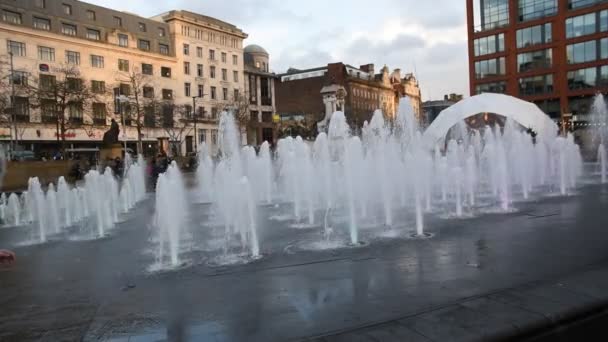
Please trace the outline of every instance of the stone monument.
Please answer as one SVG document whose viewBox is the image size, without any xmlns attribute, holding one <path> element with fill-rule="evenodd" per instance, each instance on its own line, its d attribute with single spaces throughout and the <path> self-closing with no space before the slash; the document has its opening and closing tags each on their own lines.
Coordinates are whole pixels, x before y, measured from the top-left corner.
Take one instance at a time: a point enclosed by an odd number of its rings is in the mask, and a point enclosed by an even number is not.
<svg viewBox="0 0 608 342">
<path fill-rule="evenodd" d="M 118 157 L 122 158 L 123 152 L 123 145 L 120 143 L 118 138 L 120 133 L 120 129 L 117 122 L 113 119 L 112 119 L 110 127 L 108 131 L 104 133 L 103 140 L 103 144 L 100 150 L 100 161 L 104 161 L 110 159 L 114 159 Z"/>
</svg>

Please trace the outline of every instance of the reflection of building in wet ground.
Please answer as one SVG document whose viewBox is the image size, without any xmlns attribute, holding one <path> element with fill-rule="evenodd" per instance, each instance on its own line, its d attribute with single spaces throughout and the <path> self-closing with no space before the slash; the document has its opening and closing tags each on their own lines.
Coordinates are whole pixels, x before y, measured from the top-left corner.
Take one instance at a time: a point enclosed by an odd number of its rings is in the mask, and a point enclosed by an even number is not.
<svg viewBox="0 0 608 342">
<path fill-rule="evenodd" d="M 365 121 L 369 121 L 375 109 L 381 109 L 388 118 L 394 117 L 398 109 L 399 99 L 404 96 L 410 97 L 412 106 L 417 117 L 421 119 L 421 98 L 420 89 L 416 77 L 410 73 L 402 76 L 400 69 L 395 69 L 391 74 L 388 67 L 383 67 L 377 75 L 373 64 L 363 65 L 357 68 L 343 63 L 332 63 L 325 66 L 302 70 L 291 68 L 284 74 L 280 75 L 280 80 L 276 85 L 277 109 L 282 121 L 282 134 L 288 134 L 294 131 L 310 131 L 313 135 L 317 129 L 316 124 L 330 115 L 336 110 L 344 111 L 348 122 L 354 130 L 359 130 Z M 320 129 L 324 128 L 327 122 L 322 122 Z"/>
</svg>

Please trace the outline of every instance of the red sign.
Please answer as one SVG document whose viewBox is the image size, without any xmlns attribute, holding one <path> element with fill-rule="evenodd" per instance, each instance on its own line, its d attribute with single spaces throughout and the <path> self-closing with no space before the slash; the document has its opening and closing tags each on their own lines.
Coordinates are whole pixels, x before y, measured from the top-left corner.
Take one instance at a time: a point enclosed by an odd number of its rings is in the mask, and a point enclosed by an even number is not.
<svg viewBox="0 0 608 342">
<path fill-rule="evenodd" d="M 76 137 L 76 133 L 72 133 L 74 132 L 70 133 L 66 133 L 61 136 L 65 138 L 67 139 L 68 138 L 74 138 Z M 55 137 L 58 137 L 59 135 L 56 131 L 55 133 Z"/>
</svg>

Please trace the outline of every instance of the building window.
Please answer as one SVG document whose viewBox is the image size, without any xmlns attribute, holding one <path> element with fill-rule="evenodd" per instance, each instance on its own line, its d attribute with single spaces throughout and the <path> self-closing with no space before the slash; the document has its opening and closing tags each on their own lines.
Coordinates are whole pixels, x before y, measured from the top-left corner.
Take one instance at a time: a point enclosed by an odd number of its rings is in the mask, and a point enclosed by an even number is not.
<svg viewBox="0 0 608 342">
<path fill-rule="evenodd" d="M 480 11 L 481 9 L 480 17 L 481 15 L 481 30 L 488 30 L 497 28 L 505 26 L 509 24 L 509 0 L 493 0 L 489 1 L 482 1 Z"/>
<path fill-rule="evenodd" d="M 119 46 L 124 47 L 128 47 L 128 35 L 122 34 L 118 34 L 118 40 Z"/>
<path fill-rule="evenodd" d="M 38 46 L 38 59 L 45 61 L 55 61 L 55 49 L 50 47 Z"/>
<path fill-rule="evenodd" d="M 221 62 L 223 63 L 227 63 L 227 54 L 224 52 L 222 52 L 221 55 Z"/>
<path fill-rule="evenodd" d="M 171 68 L 167 67 L 161 67 L 161 76 L 163 77 L 170 78 L 171 76 Z"/>
<path fill-rule="evenodd" d="M 79 52 L 66 50 L 66 62 L 67 64 L 76 65 L 80 65 L 80 54 Z"/>
<path fill-rule="evenodd" d="M 549 43 L 552 41 L 552 23 L 547 23 L 543 25 L 539 25 L 518 30 L 516 34 L 517 46 L 518 48 L 522 48 L 535 45 Z"/>
<path fill-rule="evenodd" d="M 206 143 L 207 129 L 203 129 L 199 131 L 199 142 L 202 143 Z"/>
<path fill-rule="evenodd" d="M 169 46 L 165 44 L 159 44 L 159 53 L 163 55 L 169 55 Z"/>
<path fill-rule="evenodd" d="M 233 80 L 234 82 L 238 82 L 238 71 L 233 71 Z"/>
<path fill-rule="evenodd" d="M 139 22 L 138 24 L 138 28 L 140 32 L 145 32 L 147 31 L 146 24 L 144 23 Z"/>
<path fill-rule="evenodd" d="M 523 96 L 528 95 L 536 95 L 552 93 L 553 91 L 553 75 L 549 74 L 550 75 L 542 75 L 531 77 L 523 78 L 519 79 L 519 94 Z"/>
<path fill-rule="evenodd" d="M 568 8 L 571 9 L 576 9 L 584 7 L 590 6 L 601 3 L 602 2 L 606 0 L 568 0 Z"/>
<path fill-rule="evenodd" d="M 608 65 L 605 65 L 600 67 L 600 74 L 598 82 L 598 86 L 603 87 L 608 87 Z"/>
<path fill-rule="evenodd" d="M 82 88 L 82 80 L 78 78 L 77 78 L 70 77 L 66 78 L 66 88 L 71 91 L 80 91 Z"/>
<path fill-rule="evenodd" d="M 150 51 L 150 41 L 141 39 L 139 39 L 138 42 L 138 48 L 141 50 L 146 51 Z"/>
<path fill-rule="evenodd" d="M 484 37 L 474 40 L 474 50 L 475 56 L 480 56 L 504 51 L 504 35 L 502 32 L 501 34 Z"/>
<path fill-rule="evenodd" d="M 592 88 L 596 87 L 597 82 L 597 67 L 591 67 L 593 68 L 588 68 L 571 71 L 567 72 L 568 83 L 569 90 L 584 89 Z"/>
<path fill-rule="evenodd" d="M 93 123 L 97 125 L 105 125 L 107 124 L 106 117 L 107 116 L 106 105 L 105 103 L 94 103 L 92 104 L 93 116 Z"/>
<path fill-rule="evenodd" d="M 117 16 L 115 16 L 113 17 L 114 23 L 114 25 L 117 27 L 122 27 L 122 18 Z"/>
<path fill-rule="evenodd" d="M 7 46 L 8 52 L 13 54 L 13 56 L 26 56 L 26 47 L 25 43 L 7 40 Z"/>
<path fill-rule="evenodd" d="M 475 90 L 476 94 L 489 93 L 505 93 L 506 91 L 506 82 L 502 81 L 500 82 L 486 83 L 477 85 Z"/>
<path fill-rule="evenodd" d="M 142 74 L 147 75 L 153 75 L 153 65 L 151 64 L 142 63 Z"/>
<path fill-rule="evenodd" d="M 226 81 L 228 80 L 227 73 L 227 69 L 223 69 L 221 70 L 222 72 L 222 81 Z"/>
<path fill-rule="evenodd" d="M 480 79 L 488 77 L 495 77 L 501 75 L 506 75 L 505 57 L 501 57 L 499 58 L 479 61 L 475 62 L 476 79 Z"/>
<path fill-rule="evenodd" d="M 166 32 L 164 28 L 158 28 L 158 33 L 159 37 L 164 37 L 166 36 Z"/>
<path fill-rule="evenodd" d="M 571 38 L 578 37 L 595 33 L 597 28 L 596 23 L 596 18 L 599 13 L 589 13 L 589 14 L 573 17 L 566 19 L 566 38 Z"/>
<path fill-rule="evenodd" d="M 144 107 L 144 126 L 147 127 L 154 127 L 156 126 L 156 122 L 155 117 L 156 117 L 155 112 L 155 106 L 151 105 L 149 105 Z"/>
<path fill-rule="evenodd" d="M 163 127 L 173 127 L 174 125 L 174 115 L 173 117 L 174 106 L 169 104 L 167 104 L 162 106 L 162 123 Z"/>
<path fill-rule="evenodd" d="M 211 130 L 211 141 L 213 145 L 217 145 L 218 141 L 218 130 Z M 215 119 L 217 118 L 217 108 L 212 108 L 212 118 Z"/>
<path fill-rule="evenodd" d="M 55 86 L 56 82 L 56 77 L 53 75 L 40 74 L 39 79 L 39 85 L 42 90 L 51 91 L 52 91 Z"/>
<path fill-rule="evenodd" d="M 546 100 L 534 101 L 534 102 L 541 110 L 552 118 L 557 119 L 561 119 L 560 99 L 554 99 L 552 100 Z"/>
<path fill-rule="evenodd" d="M 183 54 L 185 55 L 189 55 L 189 50 L 190 52 L 189 46 L 190 48 L 189 44 L 183 44 Z"/>
<path fill-rule="evenodd" d="M 197 77 L 203 77 L 204 73 L 204 68 L 203 64 L 197 64 Z"/>
<path fill-rule="evenodd" d="M 261 104 L 265 106 L 269 106 L 272 105 L 271 95 L 270 90 L 270 82 L 269 78 L 265 77 L 261 77 L 260 80 L 261 100 Z"/>
<path fill-rule="evenodd" d="M 608 57 L 608 38 L 604 38 L 600 40 L 600 59 L 607 59 Z"/>
<path fill-rule="evenodd" d="M 95 55 L 91 55 L 91 66 L 95 68 L 104 68 L 104 57 L 102 56 Z"/>
<path fill-rule="evenodd" d="M 211 95 L 210 93 L 211 100 L 216 100 L 216 88 L 215 86 L 211 86 Z"/>
<path fill-rule="evenodd" d="M 49 19 L 45 18 L 37 17 L 33 17 L 33 27 L 36 29 L 44 30 L 49 31 L 51 27 L 51 23 Z"/>
<path fill-rule="evenodd" d="M 197 57 L 199 58 L 203 58 L 203 48 L 201 47 L 197 47 Z"/>
<path fill-rule="evenodd" d="M 86 38 L 91 40 L 95 40 L 99 41 L 101 39 L 101 35 L 99 30 L 98 30 L 87 28 L 87 31 Z"/>
<path fill-rule="evenodd" d="M 601 11 L 599 16 L 600 18 L 600 24 L 599 26 L 600 32 L 604 32 L 608 31 L 608 10 L 605 10 Z"/>
<path fill-rule="evenodd" d="M 16 121 L 21 122 L 29 122 L 29 109 L 30 107 L 29 102 L 29 98 L 25 97 L 15 97 L 14 99 L 15 105 L 14 107 L 15 111 Z"/>
<path fill-rule="evenodd" d="M 68 109 L 69 121 L 73 123 L 81 124 L 83 121 L 83 106 L 82 102 L 71 102 L 69 103 L 68 104 Z"/>
<path fill-rule="evenodd" d="M 22 17 L 21 13 L 11 11 L 7 10 L 3 10 L 2 12 L 3 16 L 3 21 L 14 24 L 22 24 Z"/>
<path fill-rule="evenodd" d="M 239 99 L 239 89 L 234 89 L 233 93 L 234 99 L 233 97 L 234 101 L 238 101 Z"/>
<path fill-rule="evenodd" d="M 533 70 L 543 69 L 552 67 L 552 49 L 545 49 L 526 53 L 522 53 L 517 55 L 518 67 L 518 72 L 525 72 Z"/>
<path fill-rule="evenodd" d="M 184 74 L 186 75 L 190 75 L 190 62 L 184 62 Z"/>
<path fill-rule="evenodd" d="M 198 97 L 204 97 L 204 85 L 198 85 Z"/>
<path fill-rule="evenodd" d="M 96 93 L 101 94 L 106 92 L 105 82 L 103 81 L 92 80 L 91 83 L 91 89 L 93 93 Z"/>
<path fill-rule="evenodd" d="M 209 51 L 209 59 L 211 60 L 215 60 L 215 50 L 211 49 Z"/>
<path fill-rule="evenodd" d="M 62 23 L 62 33 L 69 36 L 76 36 L 77 34 L 77 26 L 72 24 Z"/>
<path fill-rule="evenodd" d="M 211 118 L 213 119 L 217 119 L 218 115 L 218 110 L 216 107 L 212 107 L 211 114 Z M 212 140 L 214 144 L 217 144 L 217 130 L 212 130 Z"/>
<path fill-rule="evenodd" d="M 62 4 L 62 7 L 64 14 L 68 15 L 72 15 L 72 6 L 68 4 Z"/>
<path fill-rule="evenodd" d="M 169 100 L 173 99 L 173 94 L 172 90 L 168 89 L 162 89 L 162 98 L 165 100 Z"/>
<path fill-rule="evenodd" d="M 519 0 L 519 21 L 526 21 L 553 15 L 557 12 L 557 0 Z"/>
<path fill-rule="evenodd" d="M 209 77 L 213 79 L 215 79 L 215 70 L 216 70 L 215 66 L 210 66 L 210 75 Z"/>
<path fill-rule="evenodd" d="M 237 55 L 233 55 L 232 57 L 232 61 L 233 65 L 238 65 L 238 57 Z"/>
<path fill-rule="evenodd" d="M 28 84 L 28 73 L 23 71 L 14 71 L 13 73 L 13 77 L 9 77 L 9 83 L 12 84 L 20 86 L 27 86 Z"/>
<path fill-rule="evenodd" d="M 184 83 L 184 93 L 186 97 L 190 97 L 191 95 L 191 83 L 187 82 L 188 83 Z"/>
<path fill-rule="evenodd" d="M 146 98 L 154 98 L 154 89 L 153 87 L 145 86 L 143 88 L 143 97 Z"/>
<path fill-rule="evenodd" d="M 38 8 L 44 8 L 42 9 L 46 8 L 46 0 L 36 0 L 35 2 L 35 6 Z"/>
<path fill-rule="evenodd" d="M 597 60 L 598 55 L 597 42 L 595 40 L 574 44 L 567 45 L 567 59 L 569 64 L 583 63 Z"/>
<path fill-rule="evenodd" d="M 96 16 L 95 12 L 91 10 L 87 10 L 86 13 L 87 19 L 93 21 L 97 20 L 96 19 Z"/>
<path fill-rule="evenodd" d="M 254 75 L 250 75 L 249 78 L 249 86 L 250 104 L 257 104 L 257 77 Z"/>
<path fill-rule="evenodd" d="M 226 101 L 228 100 L 228 89 L 226 88 L 221 89 L 223 90 L 223 100 Z"/>
<path fill-rule="evenodd" d="M 118 59 L 118 67 L 119 71 L 125 72 L 129 72 L 129 61 L 127 60 L 122 59 Z"/>
</svg>

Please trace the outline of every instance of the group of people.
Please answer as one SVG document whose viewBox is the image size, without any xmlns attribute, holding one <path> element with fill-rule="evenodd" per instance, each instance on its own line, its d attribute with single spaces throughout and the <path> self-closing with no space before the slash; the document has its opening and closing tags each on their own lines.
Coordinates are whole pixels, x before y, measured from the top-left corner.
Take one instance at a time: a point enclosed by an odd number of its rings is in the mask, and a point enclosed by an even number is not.
<svg viewBox="0 0 608 342">
<path fill-rule="evenodd" d="M 168 168 L 172 161 L 172 159 L 162 152 L 155 157 L 152 157 L 150 161 L 147 166 L 147 176 L 149 179 L 148 183 L 151 189 L 155 189 L 157 181 L 159 175 L 165 172 Z"/>
</svg>

